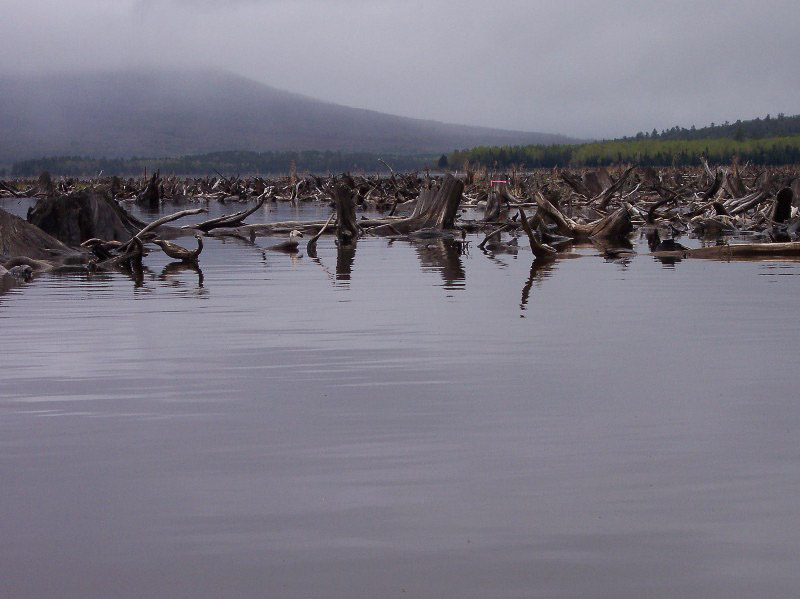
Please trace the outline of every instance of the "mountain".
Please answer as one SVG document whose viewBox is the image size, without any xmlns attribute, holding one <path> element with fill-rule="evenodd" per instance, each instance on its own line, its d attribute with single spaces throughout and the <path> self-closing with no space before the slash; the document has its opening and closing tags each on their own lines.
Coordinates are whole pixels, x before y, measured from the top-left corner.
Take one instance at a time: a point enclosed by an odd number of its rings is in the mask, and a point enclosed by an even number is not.
<svg viewBox="0 0 800 599">
<path fill-rule="evenodd" d="M 233 74 L 215 71 L 129 71 L 16 76 L 0 75 L 0 163 L 54 155 L 88 155 L 97 157 L 174 156 L 224 150 L 268 151 L 305 149 L 407 153 L 437 153 L 480 145 L 563 143 L 571 141 L 564 136 L 449 124 L 434 121 L 407 118 L 325 102 L 267 86 Z"/>
</svg>

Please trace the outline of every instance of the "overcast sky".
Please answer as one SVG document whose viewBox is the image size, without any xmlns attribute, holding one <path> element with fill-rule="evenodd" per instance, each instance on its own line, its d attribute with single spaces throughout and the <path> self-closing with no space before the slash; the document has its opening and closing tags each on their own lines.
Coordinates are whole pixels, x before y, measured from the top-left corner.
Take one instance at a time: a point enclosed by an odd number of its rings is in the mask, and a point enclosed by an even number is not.
<svg viewBox="0 0 800 599">
<path fill-rule="evenodd" d="M 678 125 L 689 126 L 779 113 L 800 114 L 800 3 L 795 0 L 727 1 L 722 0 L 642 2 L 463 0 L 459 3 L 433 0 L 123 0 L 0 0 L 3 28 L 0 37 L 0 69 L 18 71 L 113 68 L 128 66 L 212 67 L 229 70 L 273 86 L 348 105 L 403 115 L 453 122 L 566 134 L 579 137 L 614 137 Z"/>
</svg>

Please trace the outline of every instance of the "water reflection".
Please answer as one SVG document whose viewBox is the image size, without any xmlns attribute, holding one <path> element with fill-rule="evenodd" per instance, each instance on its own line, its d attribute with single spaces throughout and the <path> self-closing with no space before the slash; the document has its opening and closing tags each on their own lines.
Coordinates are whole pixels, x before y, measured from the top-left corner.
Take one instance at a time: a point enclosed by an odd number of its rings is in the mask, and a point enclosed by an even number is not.
<svg viewBox="0 0 800 599">
<path fill-rule="evenodd" d="M 520 308 L 523 313 L 525 312 L 534 283 L 541 284 L 544 279 L 549 277 L 555 269 L 557 260 L 551 259 L 534 259 L 531 265 L 528 278 L 525 283 L 522 289 Z M 524 319 L 524 313 L 519 316 Z"/>
<path fill-rule="evenodd" d="M 134 288 L 137 289 L 143 287 L 144 283 L 144 277 L 145 271 L 149 273 L 152 271 L 142 265 L 141 256 L 137 259 L 133 259 L 118 263 L 117 268 L 118 271 L 128 276 L 134 283 Z"/>
<path fill-rule="evenodd" d="M 0 296 L 15 288 L 23 285 L 23 283 L 14 278 L 11 274 L 7 274 L 0 277 Z"/>
<path fill-rule="evenodd" d="M 485 242 L 479 247 L 486 255 L 507 254 L 517 255 L 519 248 L 518 238 L 514 237 L 507 241 L 503 241 L 501 236 L 503 232 L 499 231 L 492 235 L 488 236 Z"/>
<path fill-rule="evenodd" d="M 363 581 L 368 596 L 410 595 L 475 597 L 564 596 L 734 596 L 743 593 L 729 574 L 747 564 L 752 596 L 790 596 L 800 583 L 791 558 L 798 550 L 796 494 L 800 411 L 791 394 L 797 319 L 770 317 L 793 314 L 800 264 L 688 264 L 671 274 L 649 260 L 630 261 L 634 276 L 615 277 L 588 242 L 578 249 L 580 259 L 533 260 L 524 241 L 516 259 L 467 251 L 452 240 L 359 240 L 360 248 L 336 247 L 328 236 L 307 261 L 270 252 L 261 264 L 261 247 L 239 239 L 211 240 L 199 267 L 172 263 L 157 252 L 144 259 L 138 294 L 130 293 L 132 272 L 42 274 L 26 293 L 12 291 L 1 299 L 0 320 L 6 345 L 0 406 L 0 478 L 3 482 L 0 560 L 0 596 L 112 596 L 162 596 L 187 587 L 199 598 L 223 587 L 239 595 L 351 597 L 353 580 Z M 620 318 L 604 318 L 602 306 L 612 306 L 637 326 L 620 326 Z M 654 368 L 653 338 L 682 350 L 661 352 Z M 205 275 L 214 292 L 200 307 Z M 624 261 L 624 247 L 604 248 Z M 639 378 L 619 376 L 621 366 Z"/>
<path fill-rule="evenodd" d="M 357 242 L 347 243 L 347 244 L 339 242 L 337 245 L 337 257 L 335 281 L 339 284 L 345 286 L 349 286 L 356 250 Z"/>
<path fill-rule="evenodd" d="M 427 240 L 423 243 L 417 242 L 412 244 L 415 249 L 422 268 L 439 272 L 442 278 L 446 290 L 463 289 L 465 285 L 465 273 L 461 257 L 466 251 L 466 245 L 462 242 L 446 238 Z"/>
<path fill-rule="evenodd" d="M 181 273 L 188 272 L 194 272 L 197 276 L 197 290 L 204 289 L 204 278 L 202 270 L 197 263 L 187 263 L 176 261 L 165 265 L 158 278 L 163 281 L 169 281 L 176 286 L 181 286 L 185 283 L 179 280 L 169 278 Z"/>
</svg>

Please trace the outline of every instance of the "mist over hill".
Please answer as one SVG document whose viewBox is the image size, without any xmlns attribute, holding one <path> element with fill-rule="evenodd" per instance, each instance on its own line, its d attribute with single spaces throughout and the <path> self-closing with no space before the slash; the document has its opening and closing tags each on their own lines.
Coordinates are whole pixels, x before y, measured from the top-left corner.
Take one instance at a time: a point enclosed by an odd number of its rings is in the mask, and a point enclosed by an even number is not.
<svg viewBox="0 0 800 599">
<path fill-rule="evenodd" d="M 444 152 L 476 145 L 558 143 L 571 141 L 565 136 L 484 128 L 407 118 L 329 103 L 267 86 L 230 73 L 215 71 L 113 71 L 23 76 L 0 75 L 0 129 L 2 136 L 0 163 L 44 156 L 63 155 L 87 155 L 99 157 L 172 156 L 227 150 L 267 151 L 278 150 L 328 150 L 421 153 Z"/>
</svg>

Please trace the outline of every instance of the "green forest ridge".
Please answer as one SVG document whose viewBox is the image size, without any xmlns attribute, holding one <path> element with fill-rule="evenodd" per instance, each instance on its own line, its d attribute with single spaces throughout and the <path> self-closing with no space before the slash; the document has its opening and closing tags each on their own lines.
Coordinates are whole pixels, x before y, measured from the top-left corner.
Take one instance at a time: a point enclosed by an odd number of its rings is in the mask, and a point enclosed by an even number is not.
<svg viewBox="0 0 800 599">
<path fill-rule="evenodd" d="M 127 176 L 160 170 L 164 174 L 208 175 L 216 171 L 229 174 L 274 174 L 287 172 L 293 164 L 298 171 L 322 173 L 349 171 L 375 172 L 383 169 L 378 161 L 381 157 L 398 170 L 418 170 L 427 166 L 434 168 L 461 168 L 466 164 L 497 168 L 536 168 L 600 166 L 623 162 L 645 166 L 683 166 L 700 164 L 700 156 L 705 155 L 712 163 L 728 163 L 737 158 L 744 163 L 779 165 L 800 163 L 800 115 L 787 117 L 780 113 L 776 118 L 769 117 L 690 129 L 676 127 L 660 132 L 655 131 L 615 140 L 563 145 L 485 146 L 453 151 L 448 155 L 379 154 L 371 152 L 349 153 L 337 151 L 286 151 L 264 152 L 226 151 L 171 158 L 131 158 L 127 159 L 66 156 L 35 159 L 13 163 L 10 175 L 18 177 L 36 176 L 44 170 L 55 176 L 95 176 L 99 174 Z"/>
<path fill-rule="evenodd" d="M 728 163 L 736 157 L 743 162 L 775 165 L 800 163 L 800 115 L 790 116 L 779 114 L 775 119 L 770 116 L 749 120 L 689 129 L 677 127 L 659 132 L 655 129 L 650 133 L 639 132 L 635 137 L 568 145 L 485 146 L 451 152 L 447 161 L 455 167 L 466 163 L 501 168 L 516 166 L 524 168 L 602 166 L 622 162 L 646 166 L 683 166 L 700 164 L 700 156 L 705 155 L 711 162 Z"/>
</svg>

